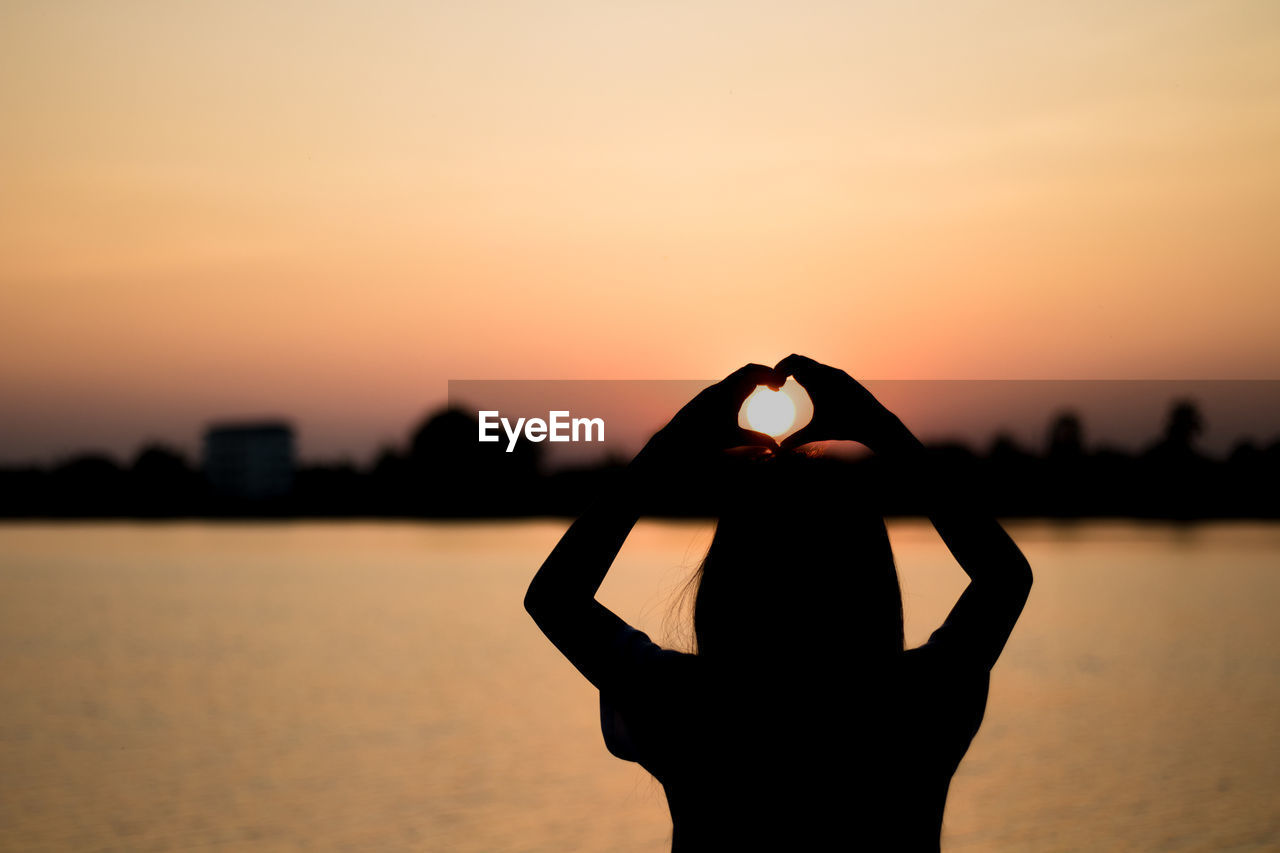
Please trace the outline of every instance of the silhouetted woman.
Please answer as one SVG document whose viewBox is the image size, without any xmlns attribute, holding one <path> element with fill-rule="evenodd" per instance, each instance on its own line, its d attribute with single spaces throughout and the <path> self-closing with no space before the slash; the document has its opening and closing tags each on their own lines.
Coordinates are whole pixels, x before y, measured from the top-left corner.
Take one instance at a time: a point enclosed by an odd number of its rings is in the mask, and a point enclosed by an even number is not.
<svg viewBox="0 0 1280 853">
<path fill-rule="evenodd" d="M 640 763 L 664 785 L 673 822 L 672 851 L 739 850 L 937 850 L 949 781 L 984 717 L 989 674 L 1023 608 L 1032 580 L 1027 560 L 995 520 L 974 507 L 970 493 L 933 470 L 919 441 L 862 386 L 843 372 L 793 354 L 773 368 L 750 364 L 699 394 L 656 434 L 626 470 L 621 486 L 573 524 L 535 575 L 524 606 L 556 647 L 599 689 L 603 738 L 613 755 Z M 597 602 L 594 595 L 650 495 L 698 486 L 689 476 L 731 447 L 762 447 L 746 478 L 736 480 L 699 573 L 694 608 L 695 655 L 662 649 Z M 866 509 L 856 483 L 837 483 L 833 488 L 781 491 L 770 473 L 783 470 L 797 445 L 828 439 L 854 440 L 869 447 L 929 509 L 931 521 L 971 581 L 943 624 L 922 648 L 904 649 L 901 595 L 884 522 Z M 778 388 L 790 374 L 814 400 L 814 419 L 779 447 L 769 437 L 737 427 L 739 407 L 759 384 Z"/>
</svg>

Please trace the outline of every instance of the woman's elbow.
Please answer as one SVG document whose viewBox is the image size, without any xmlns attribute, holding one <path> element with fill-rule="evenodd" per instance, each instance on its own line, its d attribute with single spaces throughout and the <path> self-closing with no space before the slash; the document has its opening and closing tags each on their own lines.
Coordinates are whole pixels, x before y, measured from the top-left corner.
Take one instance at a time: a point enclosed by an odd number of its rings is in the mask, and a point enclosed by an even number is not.
<svg viewBox="0 0 1280 853">
<path fill-rule="evenodd" d="M 527 589 L 523 599 L 523 605 L 526 612 L 537 621 L 540 614 L 546 610 L 547 598 L 536 576 Z"/>
<path fill-rule="evenodd" d="M 525 610 L 540 626 L 553 619 L 564 610 L 568 596 L 564 590 L 558 588 L 546 579 L 536 575 L 524 594 L 523 605 Z"/>
<path fill-rule="evenodd" d="M 1033 573 L 1029 563 L 1025 558 L 1017 562 L 1012 581 L 1025 598 L 1028 594 L 1033 584 Z"/>
</svg>

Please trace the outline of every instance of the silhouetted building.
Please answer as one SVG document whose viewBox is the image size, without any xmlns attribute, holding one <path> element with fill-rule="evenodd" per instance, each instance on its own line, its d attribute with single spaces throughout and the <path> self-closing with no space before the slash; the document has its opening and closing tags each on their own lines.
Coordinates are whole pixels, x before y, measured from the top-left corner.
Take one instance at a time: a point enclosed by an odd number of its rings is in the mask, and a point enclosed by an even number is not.
<svg viewBox="0 0 1280 853">
<path fill-rule="evenodd" d="M 294 439 L 292 427 L 282 422 L 213 425 L 205 432 L 203 463 L 205 477 L 214 491 L 225 497 L 249 500 L 259 500 L 282 497 L 291 491 L 294 475 Z"/>
</svg>

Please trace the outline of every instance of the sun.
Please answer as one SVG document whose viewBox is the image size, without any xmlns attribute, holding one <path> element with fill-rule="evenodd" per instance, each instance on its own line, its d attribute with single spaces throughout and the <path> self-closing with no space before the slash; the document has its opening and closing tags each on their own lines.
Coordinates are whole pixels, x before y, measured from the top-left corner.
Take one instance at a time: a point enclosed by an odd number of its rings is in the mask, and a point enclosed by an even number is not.
<svg viewBox="0 0 1280 853">
<path fill-rule="evenodd" d="M 767 434 L 775 438 L 789 431 L 794 423 L 796 416 L 796 406 L 790 396 L 782 391 L 777 391 L 761 386 L 754 391 L 745 403 L 745 418 L 750 429 Z"/>
</svg>

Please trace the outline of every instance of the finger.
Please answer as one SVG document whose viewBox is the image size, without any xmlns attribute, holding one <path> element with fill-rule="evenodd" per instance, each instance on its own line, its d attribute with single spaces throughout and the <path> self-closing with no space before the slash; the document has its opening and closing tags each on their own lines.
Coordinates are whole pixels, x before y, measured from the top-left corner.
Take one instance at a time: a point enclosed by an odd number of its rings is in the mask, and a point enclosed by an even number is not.
<svg viewBox="0 0 1280 853">
<path fill-rule="evenodd" d="M 776 440 L 766 434 L 742 428 L 737 428 L 735 435 L 736 446 L 753 446 L 766 447 L 776 451 L 780 449 Z"/>
<path fill-rule="evenodd" d="M 822 435 L 811 423 L 788 436 L 783 440 L 780 446 L 780 451 L 786 452 L 802 445 L 816 441 L 824 440 Z"/>
<path fill-rule="evenodd" d="M 719 384 L 740 406 L 759 385 L 766 385 L 776 390 L 785 382 L 785 376 L 781 376 L 772 368 L 757 364 L 748 364 L 731 374 Z"/>
<path fill-rule="evenodd" d="M 730 448 L 724 451 L 725 455 L 731 458 L 754 460 L 770 458 L 776 454 L 770 448 L 759 446 L 738 446 L 740 447 Z"/>
<path fill-rule="evenodd" d="M 750 363 L 740 368 L 729 375 L 725 381 L 735 386 L 743 384 L 757 385 L 774 383 L 779 378 L 774 368 L 765 365 Z"/>
<path fill-rule="evenodd" d="M 775 365 L 775 369 L 780 371 L 786 369 L 798 366 L 805 366 L 814 367 L 821 366 L 819 362 L 809 357 L 800 354 L 792 353 L 784 358 Z"/>
<path fill-rule="evenodd" d="M 757 384 L 762 384 L 767 386 L 774 391 L 780 390 L 787 380 L 787 375 L 779 372 L 771 367 L 767 367 L 768 374 L 761 377 L 762 381 Z"/>
<path fill-rule="evenodd" d="M 805 356 L 793 353 L 780 361 L 773 370 L 784 378 L 789 375 L 795 376 L 797 380 L 803 382 L 802 376 L 810 375 L 817 369 L 822 367 L 821 363 Z"/>
</svg>

